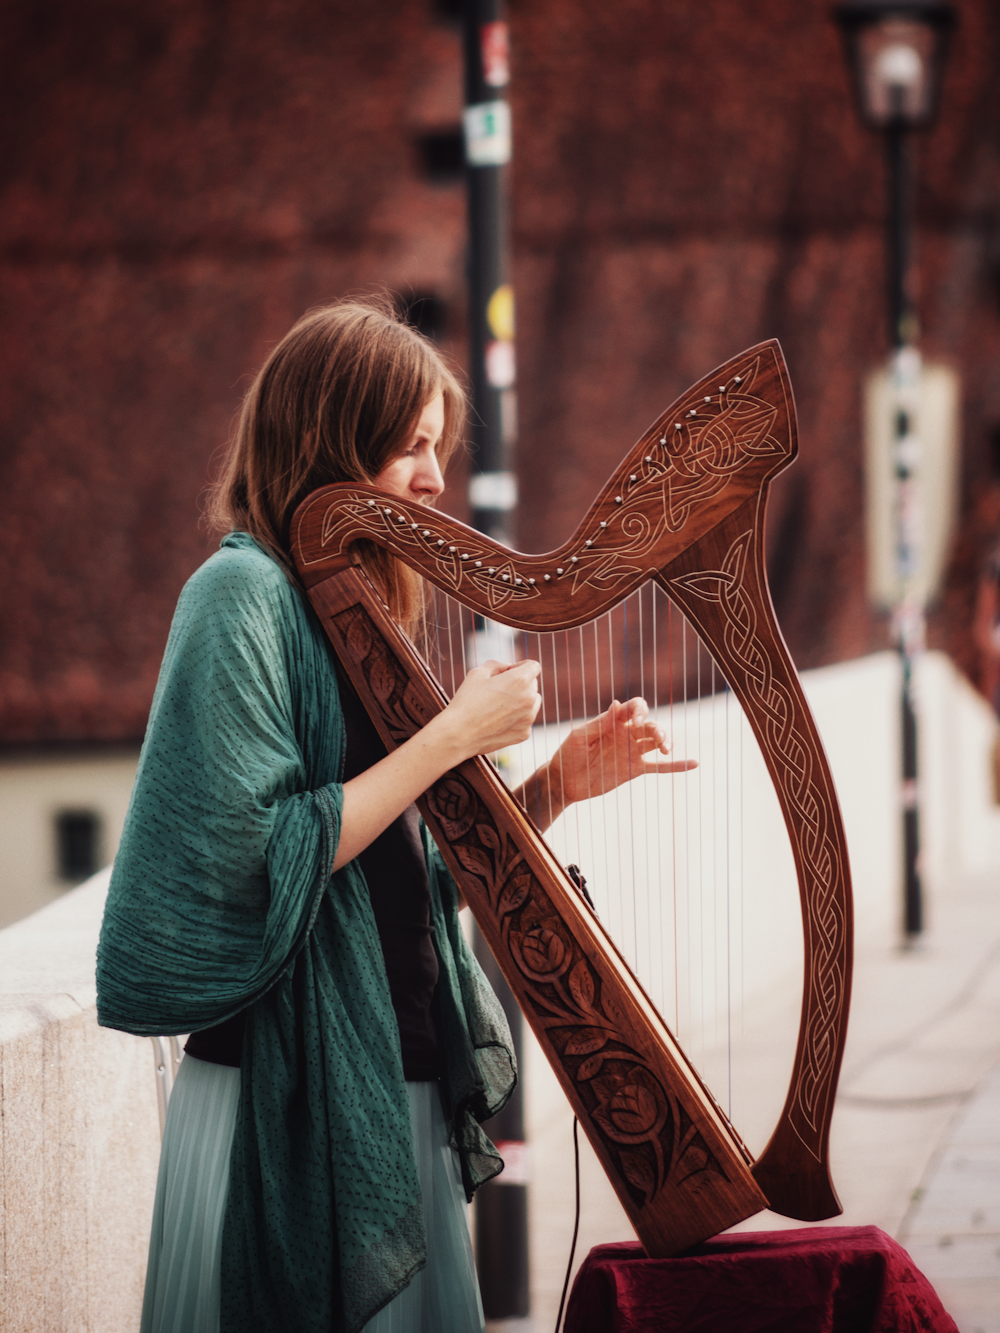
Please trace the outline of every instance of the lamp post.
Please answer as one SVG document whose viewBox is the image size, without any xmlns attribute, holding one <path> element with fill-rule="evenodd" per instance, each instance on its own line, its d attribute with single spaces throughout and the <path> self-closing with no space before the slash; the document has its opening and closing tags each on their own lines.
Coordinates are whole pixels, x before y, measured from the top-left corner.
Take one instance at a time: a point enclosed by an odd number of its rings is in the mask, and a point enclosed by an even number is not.
<svg viewBox="0 0 1000 1333">
<path fill-rule="evenodd" d="M 913 943 L 924 927 L 919 857 L 917 720 L 913 694 L 913 667 L 924 643 L 925 618 L 920 579 L 920 455 L 919 410 L 921 371 L 917 320 L 911 284 L 913 219 L 912 134 L 934 122 L 950 33 L 956 20 L 954 6 L 941 0 L 850 0 L 837 6 L 834 15 L 843 32 L 862 121 L 885 136 L 887 193 L 886 266 L 893 424 L 893 461 L 896 481 L 895 528 L 897 590 L 894 623 L 902 667 L 902 798 L 904 866 L 904 929 L 906 941 Z"/>
<path fill-rule="evenodd" d="M 469 497 L 473 526 L 500 542 L 509 543 L 518 494 L 512 459 L 516 433 L 516 406 L 513 293 L 509 278 L 507 176 L 511 153 L 510 111 L 506 96 L 509 81 L 508 36 L 504 0 L 464 0 L 465 105 L 464 118 L 468 212 L 468 310 L 473 413 L 471 425 L 473 453 Z M 484 1311 L 490 1333 L 512 1333 L 530 1328 L 529 1251 L 523 1076 L 507 1105 L 485 1126 L 504 1157 L 505 1172 L 479 1189 L 476 1201 L 476 1260 Z M 476 952 L 506 1012 L 519 1064 L 523 1070 L 521 1012 L 489 949 L 476 931 Z M 476 617 L 477 658 L 513 659 L 513 635 L 503 627 Z"/>
</svg>

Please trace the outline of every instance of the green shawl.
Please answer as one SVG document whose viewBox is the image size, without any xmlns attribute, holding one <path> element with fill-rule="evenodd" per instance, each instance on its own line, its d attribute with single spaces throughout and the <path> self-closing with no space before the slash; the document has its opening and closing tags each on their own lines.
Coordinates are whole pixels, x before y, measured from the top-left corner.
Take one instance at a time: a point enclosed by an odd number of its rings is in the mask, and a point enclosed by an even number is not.
<svg viewBox="0 0 1000 1333">
<path fill-rule="evenodd" d="M 115 863 L 98 954 L 98 1011 L 101 1024 L 138 1034 L 188 1033 L 249 1010 L 223 1242 L 222 1333 L 355 1332 L 407 1284 L 425 1262 L 426 1244 L 397 1029 L 367 887 L 357 861 L 331 875 L 339 834 L 344 732 L 331 647 L 305 599 L 250 537 L 235 532 L 185 586 L 171 630 L 124 832 Z M 500 1170 L 500 1159 L 479 1125 L 507 1101 L 515 1079 L 504 1015 L 460 932 L 455 885 L 426 838 L 446 1064 L 443 1094 L 468 1193 Z"/>
</svg>

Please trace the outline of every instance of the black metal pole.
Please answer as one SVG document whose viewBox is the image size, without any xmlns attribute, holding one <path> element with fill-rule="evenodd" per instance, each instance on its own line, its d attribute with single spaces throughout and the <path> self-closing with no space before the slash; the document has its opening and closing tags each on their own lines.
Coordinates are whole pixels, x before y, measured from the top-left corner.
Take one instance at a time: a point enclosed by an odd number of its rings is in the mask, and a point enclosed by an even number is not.
<svg viewBox="0 0 1000 1333">
<path fill-rule="evenodd" d="M 888 205 L 886 238 L 889 327 L 890 345 L 895 351 L 913 341 L 913 310 L 909 289 L 909 273 L 911 250 L 912 206 L 908 131 L 902 123 L 894 120 L 886 129 L 886 165 Z"/>
<path fill-rule="evenodd" d="M 510 114 L 505 92 L 508 81 L 507 32 L 501 0 L 465 0 L 465 134 L 467 167 L 470 372 L 473 394 L 471 506 L 473 526 L 504 543 L 512 541 L 511 520 L 517 497 L 511 461 L 516 434 L 516 403 L 512 293 L 509 281 L 506 168 L 511 154 Z M 479 1190 L 476 1202 L 476 1260 L 485 1316 L 492 1328 L 526 1324 L 530 1309 L 527 1186 L 525 1168 L 522 1020 L 519 1008 L 487 946 L 476 931 L 476 953 L 501 1002 L 510 1025 L 519 1066 L 519 1084 L 509 1104 L 484 1126 L 505 1157 L 505 1173 Z"/>
<path fill-rule="evenodd" d="M 506 29 L 501 0 L 466 0 L 465 37 L 465 124 L 469 244 L 468 265 L 470 360 L 474 413 L 472 426 L 473 468 L 470 490 L 473 526 L 503 542 L 511 541 L 510 518 L 517 497 L 510 465 L 516 434 L 516 404 L 512 293 L 509 278 L 507 198 L 507 166 L 511 153 L 510 113 L 504 92 L 507 84 Z"/>
<path fill-rule="evenodd" d="M 919 871 L 918 732 L 913 686 L 914 654 L 920 650 L 922 638 L 922 609 L 905 587 L 917 568 L 913 511 L 917 503 L 914 448 L 916 437 L 913 407 L 903 389 L 907 373 L 905 353 L 916 341 L 916 321 L 910 286 L 913 217 L 911 147 L 907 129 L 899 117 L 886 128 L 887 203 L 887 264 L 889 332 L 893 355 L 893 373 L 896 401 L 893 426 L 897 503 L 897 565 L 903 586 L 898 628 L 902 678 L 901 692 L 903 859 L 903 921 L 905 941 L 912 944 L 923 930 L 922 888 Z"/>
</svg>

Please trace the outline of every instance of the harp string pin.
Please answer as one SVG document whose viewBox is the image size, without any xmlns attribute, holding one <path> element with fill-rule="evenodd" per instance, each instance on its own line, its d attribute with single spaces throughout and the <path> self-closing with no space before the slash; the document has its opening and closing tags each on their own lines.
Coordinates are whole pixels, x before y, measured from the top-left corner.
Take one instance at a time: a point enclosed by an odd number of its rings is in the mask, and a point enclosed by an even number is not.
<svg viewBox="0 0 1000 1333">
<path fill-rule="evenodd" d="M 615 496 L 615 504 L 622 504 L 623 501 L 621 496 Z M 634 477 L 631 479 L 634 480 Z"/>
<path fill-rule="evenodd" d="M 494 567 L 488 567 L 487 572 L 492 575 L 496 573 L 496 568 Z"/>
<path fill-rule="evenodd" d="M 518 585 L 522 585 L 523 581 L 521 578 L 515 578 L 515 584 Z"/>
<path fill-rule="evenodd" d="M 450 553 L 454 553 L 455 552 L 457 548 L 453 545 L 449 545 L 448 549 Z"/>
<path fill-rule="evenodd" d="M 711 398 L 709 396 L 705 396 L 702 400 L 706 403 L 710 403 L 711 402 Z"/>
<path fill-rule="evenodd" d="M 600 523 L 600 527 L 603 529 L 606 529 L 608 525 L 607 521 L 602 520 Z"/>
<path fill-rule="evenodd" d="M 681 422 L 675 422 L 675 431 L 681 431 L 683 428 Z"/>
<path fill-rule="evenodd" d="M 509 581 L 509 575 L 505 574 L 502 574 L 501 577 L 502 581 Z"/>
<path fill-rule="evenodd" d="M 391 515 L 392 511 L 390 507 L 386 506 L 385 508 L 384 506 L 384 511 L 387 515 Z"/>
<path fill-rule="evenodd" d="M 557 575 L 562 575 L 564 572 L 563 568 L 559 567 L 557 567 L 556 572 Z"/>
<path fill-rule="evenodd" d="M 482 568 L 482 562 L 477 560 L 474 563 L 474 564 L 476 568 Z"/>
<path fill-rule="evenodd" d="M 400 514 L 396 516 L 397 522 L 401 524 L 405 524 L 406 520 L 405 515 Z"/>
<path fill-rule="evenodd" d="M 644 458 L 644 462 L 648 463 L 652 462 L 652 457 L 648 455 Z"/>
<path fill-rule="evenodd" d="M 570 557 L 570 559 L 571 563 L 575 563 L 578 562 L 578 557 L 574 555 Z"/>
<path fill-rule="evenodd" d="M 527 581 L 529 585 L 534 585 L 536 582 L 535 578 L 531 577 Z"/>
<path fill-rule="evenodd" d="M 460 557 L 461 560 L 466 561 L 470 558 L 469 557 L 467 553 L 462 553 Z"/>
<path fill-rule="evenodd" d="M 418 523 L 414 522 L 409 525 L 412 530 L 417 530 L 419 527 Z"/>
<path fill-rule="evenodd" d="M 687 414 L 688 417 L 692 417 L 696 416 L 696 409 L 690 409 Z"/>
<path fill-rule="evenodd" d="M 719 393 L 724 393 L 726 390 L 726 385 L 723 385 L 719 386 Z"/>
<path fill-rule="evenodd" d="M 630 482 L 634 483 L 637 479 L 637 474 L 630 474 L 629 478 Z"/>
<path fill-rule="evenodd" d="M 431 532 L 425 529 L 422 533 L 424 538 L 431 538 Z"/>
<path fill-rule="evenodd" d="M 551 575 L 547 574 L 546 573 L 543 577 L 543 578 L 545 582 L 551 581 Z"/>
<path fill-rule="evenodd" d="M 376 507 L 376 503 L 373 499 L 369 499 L 367 502 L 368 507 Z"/>
<path fill-rule="evenodd" d="M 443 539 L 438 539 L 436 544 L 440 547 L 444 546 L 444 544 L 445 544 Z"/>
<path fill-rule="evenodd" d="M 664 435 L 660 437 L 659 443 L 663 446 L 666 446 L 667 442 L 666 436 Z"/>
<path fill-rule="evenodd" d="M 594 543 L 593 544 L 593 539 L 588 539 L 584 542 L 586 547 L 591 547 Z"/>
<path fill-rule="evenodd" d="M 740 376 L 736 376 L 734 377 L 734 381 L 737 385 L 738 384 L 742 383 L 742 377 Z"/>
</svg>

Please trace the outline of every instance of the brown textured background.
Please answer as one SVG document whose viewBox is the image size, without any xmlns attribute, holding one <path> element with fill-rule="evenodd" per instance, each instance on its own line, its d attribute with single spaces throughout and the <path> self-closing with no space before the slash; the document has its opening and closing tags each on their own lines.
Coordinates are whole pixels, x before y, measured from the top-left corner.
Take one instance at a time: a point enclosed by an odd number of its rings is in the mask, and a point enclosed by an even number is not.
<svg viewBox="0 0 1000 1333">
<path fill-rule="evenodd" d="M 304 308 L 349 292 L 433 293 L 446 303 L 445 346 L 462 356 L 463 186 L 426 178 L 419 137 L 458 125 L 461 81 L 458 28 L 428 0 L 144 0 L 51 0 L 8 7 L 0 57 L 3 156 L 0 168 L 0 470 L 3 607 L 0 628 L 0 743 L 111 742 L 140 737 L 175 598 L 185 578 L 215 545 L 199 524 L 200 498 L 250 372 Z M 566 535 L 625 448 L 686 384 L 751 341 L 780 337 L 796 384 L 802 443 L 800 462 L 774 489 L 769 544 L 775 600 L 796 661 L 810 667 L 886 645 L 886 628 L 864 602 L 860 380 L 884 353 L 881 143 L 858 126 L 828 5 L 811 0 L 616 0 L 517 0 L 511 5 L 515 152 L 512 186 L 520 384 L 521 547 L 545 550 Z M 990 445 L 1000 421 L 1000 15 L 993 0 L 962 0 L 940 127 L 919 144 L 920 309 L 926 355 L 955 365 L 963 380 L 963 523 L 932 637 L 975 674 L 969 627 L 976 578 L 996 521 Z M 462 476 L 456 476 L 446 506 L 464 517 Z"/>
</svg>

